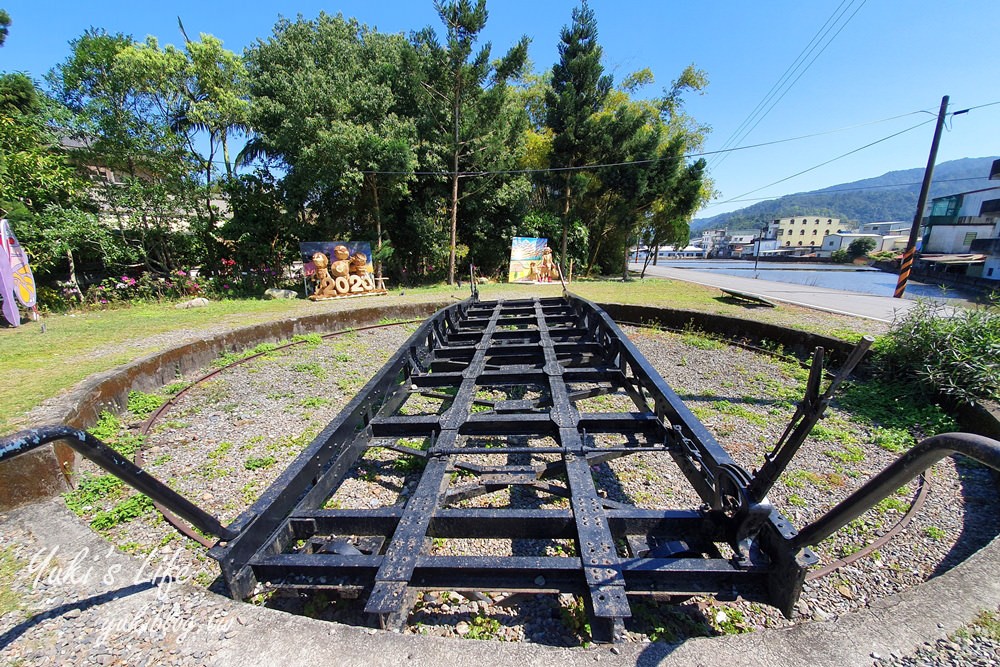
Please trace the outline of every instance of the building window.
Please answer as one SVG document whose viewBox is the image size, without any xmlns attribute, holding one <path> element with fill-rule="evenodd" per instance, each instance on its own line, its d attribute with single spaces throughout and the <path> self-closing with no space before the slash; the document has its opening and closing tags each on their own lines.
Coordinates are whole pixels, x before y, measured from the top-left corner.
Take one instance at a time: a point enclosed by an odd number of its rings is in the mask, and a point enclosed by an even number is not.
<svg viewBox="0 0 1000 667">
<path fill-rule="evenodd" d="M 970 245 L 975 240 L 977 236 L 977 232 L 970 232 L 965 234 L 963 245 Z"/>
<path fill-rule="evenodd" d="M 813 235 L 817 235 L 818 234 L 818 230 L 814 229 L 812 233 Z"/>
<path fill-rule="evenodd" d="M 790 219 L 789 222 L 790 225 L 794 225 L 794 219 Z"/>
<path fill-rule="evenodd" d="M 800 241 L 798 242 L 798 246 L 802 246 L 804 242 Z"/>
<path fill-rule="evenodd" d="M 801 229 L 803 230 L 800 230 L 800 235 L 804 235 L 806 230 L 805 229 Z"/>
<path fill-rule="evenodd" d="M 817 224 L 818 225 L 820 221 L 819 219 L 815 219 L 814 224 Z"/>
<path fill-rule="evenodd" d="M 783 235 L 783 229 L 778 228 L 780 229 L 777 230 L 777 235 L 779 236 Z"/>
<path fill-rule="evenodd" d="M 830 230 L 831 229 L 827 229 L 825 230 L 824 231 L 824 235 L 829 235 L 831 233 Z"/>
</svg>

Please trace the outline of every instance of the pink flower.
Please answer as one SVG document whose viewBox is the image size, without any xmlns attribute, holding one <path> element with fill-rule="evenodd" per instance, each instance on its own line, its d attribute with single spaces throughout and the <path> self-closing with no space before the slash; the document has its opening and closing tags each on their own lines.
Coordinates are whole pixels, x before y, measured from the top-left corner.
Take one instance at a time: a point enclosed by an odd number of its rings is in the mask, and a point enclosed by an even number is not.
<svg viewBox="0 0 1000 667">
<path fill-rule="evenodd" d="M 181 270 L 177 270 L 176 273 L 176 275 L 181 276 L 185 276 L 187 275 L 185 271 Z"/>
</svg>

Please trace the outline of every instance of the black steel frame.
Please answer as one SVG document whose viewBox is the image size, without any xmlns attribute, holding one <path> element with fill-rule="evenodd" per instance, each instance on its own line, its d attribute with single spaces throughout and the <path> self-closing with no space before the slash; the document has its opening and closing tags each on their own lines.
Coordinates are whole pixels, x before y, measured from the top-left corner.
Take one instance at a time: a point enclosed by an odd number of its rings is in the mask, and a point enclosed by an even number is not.
<svg viewBox="0 0 1000 667">
<path fill-rule="evenodd" d="M 765 500 L 751 503 L 745 494 L 749 479 L 603 311 L 577 296 L 563 298 L 484 302 L 472 299 L 441 311 L 428 320 L 254 505 L 229 528 L 240 536 L 213 549 L 234 598 L 250 597 L 257 583 L 306 588 L 332 588 L 367 593 L 366 609 L 387 628 L 404 622 L 417 591 L 434 589 L 581 593 L 588 604 L 595 636 L 614 640 L 631 614 L 627 597 L 640 594 L 742 596 L 772 604 L 790 615 L 808 567 L 817 561 L 809 550 L 788 548 L 795 531 Z M 701 498 L 701 507 L 655 510 L 631 507 L 600 497 L 592 475 L 592 465 L 642 451 L 671 456 Z M 417 487 L 404 506 L 365 510 L 322 509 L 366 449 L 374 445 L 423 459 L 426 464 Z M 540 557 L 436 556 L 428 548 L 434 538 L 574 539 L 578 556 Z M 455 501 L 521 484 L 568 497 L 569 509 L 457 509 Z M 576 406 L 581 400 L 607 394 L 628 395 L 634 406 L 629 412 L 584 412 Z M 441 414 L 405 415 L 400 410 L 414 394 L 446 400 Z M 509 392 L 517 387 L 534 388 L 536 398 L 483 401 L 476 398 L 477 388 L 497 388 Z M 508 465 L 477 465 L 475 457 L 507 455 Z M 474 477 L 457 487 L 449 483 L 456 468 Z M 506 436 L 504 443 L 477 444 L 477 436 Z M 431 443 L 424 451 L 407 445 L 415 438 Z M 616 434 L 617 445 L 601 444 L 601 434 Z M 540 463 L 531 455 L 554 454 L 558 460 Z M 558 477 L 566 486 L 546 483 Z"/>
</svg>

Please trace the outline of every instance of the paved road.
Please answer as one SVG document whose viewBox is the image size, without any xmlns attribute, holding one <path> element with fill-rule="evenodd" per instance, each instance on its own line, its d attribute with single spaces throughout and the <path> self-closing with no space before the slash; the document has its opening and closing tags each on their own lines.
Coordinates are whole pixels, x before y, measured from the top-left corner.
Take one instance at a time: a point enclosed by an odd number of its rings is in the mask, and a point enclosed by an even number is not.
<svg viewBox="0 0 1000 667">
<path fill-rule="evenodd" d="M 833 289 L 733 276 L 713 272 L 650 265 L 646 270 L 647 277 L 663 277 L 695 283 L 723 289 L 729 289 L 769 299 L 841 314 L 851 315 L 888 322 L 903 314 L 915 305 L 915 301 Z M 641 272 L 642 264 L 631 264 L 630 268 Z"/>
</svg>

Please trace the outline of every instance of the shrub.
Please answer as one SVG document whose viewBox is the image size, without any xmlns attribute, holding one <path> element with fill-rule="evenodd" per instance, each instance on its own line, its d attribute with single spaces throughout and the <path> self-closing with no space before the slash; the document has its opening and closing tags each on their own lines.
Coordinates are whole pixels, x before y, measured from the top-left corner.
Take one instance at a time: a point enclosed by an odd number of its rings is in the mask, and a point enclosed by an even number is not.
<svg viewBox="0 0 1000 667">
<path fill-rule="evenodd" d="M 838 249 L 831 253 L 831 261 L 835 263 L 848 263 L 850 260 L 847 250 L 842 249 Z"/>
<path fill-rule="evenodd" d="M 851 260 L 866 256 L 868 252 L 872 250 L 876 247 L 877 243 L 874 238 L 864 237 L 853 240 L 847 250 L 847 255 Z"/>
<path fill-rule="evenodd" d="M 900 320 L 894 322 L 888 333 L 880 338 L 876 347 L 875 364 L 877 374 L 891 381 L 902 381 L 915 378 L 927 391 L 940 393 L 968 403 L 981 399 L 1000 400 L 1000 365 L 996 361 L 1000 356 L 1000 310 L 994 306 L 962 309 L 950 314 L 940 305 L 921 301 Z"/>
</svg>

